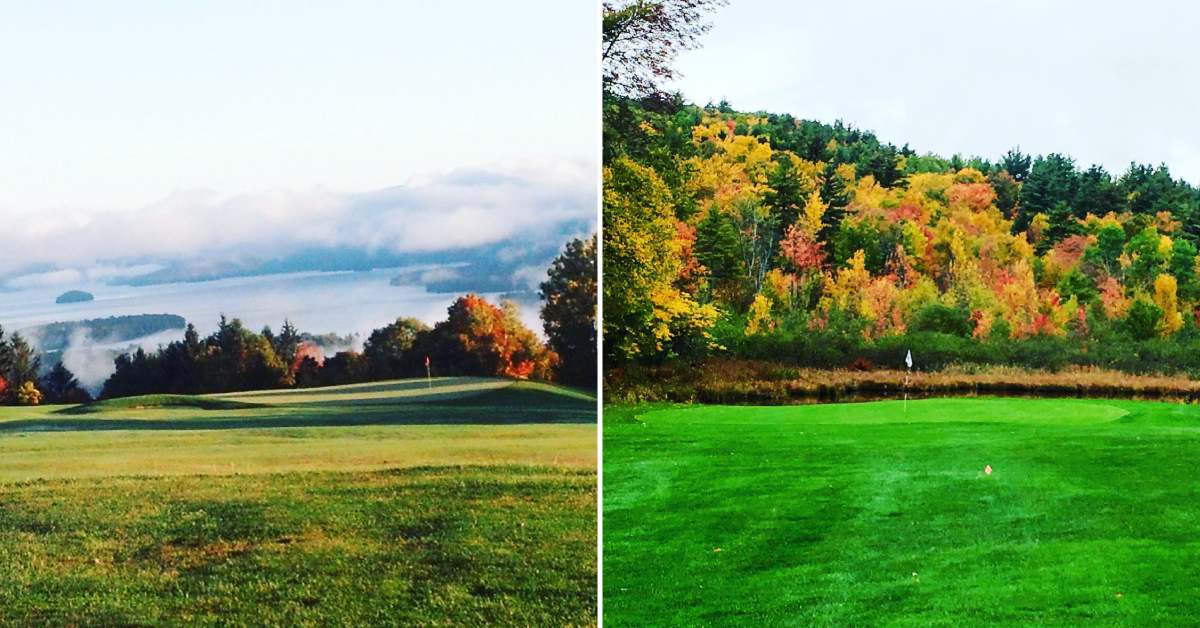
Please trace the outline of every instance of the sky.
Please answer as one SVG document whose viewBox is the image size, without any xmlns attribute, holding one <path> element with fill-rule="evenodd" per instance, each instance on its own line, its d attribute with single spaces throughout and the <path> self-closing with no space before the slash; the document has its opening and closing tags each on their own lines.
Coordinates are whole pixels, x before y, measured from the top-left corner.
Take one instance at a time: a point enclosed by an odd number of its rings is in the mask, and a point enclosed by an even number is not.
<svg viewBox="0 0 1200 628">
<path fill-rule="evenodd" d="M 1084 166 L 1097 162 L 1116 174 L 1125 171 L 1131 161 L 1168 165 L 1174 175 L 1200 185 L 1200 82 L 1195 79 L 1200 50 L 1200 5 L 1180 1 L 1101 2 L 1013 0 L 827 3 L 774 0 L 733 0 L 714 15 L 714 26 L 698 50 L 682 53 L 675 64 L 684 77 L 672 86 L 697 104 L 726 99 L 738 110 L 762 110 L 829 122 L 839 119 L 877 133 L 881 140 L 947 156 L 956 153 L 996 158 L 1018 144 L 1027 153 L 1065 152 Z"/>
<path fill-rule="evenodd" d="M 106 3 L 53 1 L 0 4 L 0 224 L 5 224 L 9 255 L 0 255 L 0 275 L 16 266 L 33 264 L 45 272 L 70 265 L 104 268 L 100 261 L 113 256 L 180 255 L 319 241 L 427 250 L 460 247 L 504 238 L 532 223 L 594 215 L 599 119 L 597 70 L 598 12 L 587 2 L 528 0 L 516 3 L 422 1 L 272 2 L 118 0 Z M 395 196 L 395 208 L 361 201 L 380 194 Z M 386 225 L 381 230 L 368 223 L 368 214 Z"/>
</svg>

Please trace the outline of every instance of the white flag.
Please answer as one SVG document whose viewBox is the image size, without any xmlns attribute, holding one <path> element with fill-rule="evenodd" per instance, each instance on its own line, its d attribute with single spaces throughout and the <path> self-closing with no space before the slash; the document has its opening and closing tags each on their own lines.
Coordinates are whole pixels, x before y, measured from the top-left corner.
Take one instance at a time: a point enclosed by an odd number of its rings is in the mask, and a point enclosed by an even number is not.
<svg viewBox="0 0 1200 628">
<path fill-rule="evenodd" d="M 911 350 L 908 350 L 906 355 L 905 362 L 908 368 L 911 369 L 913 365 Z"/>
</svg>

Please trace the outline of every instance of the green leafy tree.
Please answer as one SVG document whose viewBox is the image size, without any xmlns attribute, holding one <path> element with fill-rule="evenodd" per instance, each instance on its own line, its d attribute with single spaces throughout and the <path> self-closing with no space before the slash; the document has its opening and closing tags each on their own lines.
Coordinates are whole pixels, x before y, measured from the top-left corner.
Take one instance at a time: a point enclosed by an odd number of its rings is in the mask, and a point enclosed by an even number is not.
<svg viewBox="0 0 1200 628">
<path fill-rule="evenodd" d="M 1134 340 L 1147 340 L 1157 337 L 1159 332 L 1159 325 L 1163 315 L 1163 310 L 1153 303 L 1143 299 L 1137 299 L 1131 305 L 1124 321 L 1123 326 L 1127 334 Z"/>
<path fill-rule="evenodd" d="M 1132 262 L 1124 274 L 1127 280 L 1127 287 L 1149 289 L 1154 279 L 1164 268 L 1168 262 L 1168 258 L 1162 249 L 1161 236 L 1154 227 L 1148 227 L 1129 240 L 1124 250 Z"/>
<path fill-rule="evenodd" d="M 916 314 L 912 323 L 913 330 L 943 333 L 963 337 L 967 337 L 971 335 L 973 328 L 969 313 L 962 309 L 945 305 L 940 303 L 930 303 L 919 310 Z"/>
<path fill-rule="evenodd" d="M 1192 301 L 1200 297 L 1200 287 L 1196 272 L 1197 247 L 1194 243 L 1182 238 L 1178 238 L 1173 241 L 1173 246 L 1169 263 L 1169 271 L 1176 279 L 1178 283 L 1178 296 L 1183 300 Z"/>
<path fill-rule="evenodd" d="M 545 332 L 551 348 L 560 356 L 558 375 L 559 381 L 587 388 L 595 388 L 597 381 L 597 239 L 595 235 L 586 240 L 576 239 L 566 245 L 564 250 L 553 262 L 547 273 L 547 280 L 540 284 L 540 295 L 543 301 L 541 316 Z"/>
<path fill-rule="evenodd" d="M 1078 269 L 1073 269 L 1060 279 L 1056 289 L 1065 300 L 1075 296 L 1081 304 L 1090 303 L 1098 297 L 1099 293 L 1095 281 Z"/>
<path fill-rule="evenodd" d="M 363 345 L 363 355 L 368 362 L 370 375 L 377 378 L 389 378 L 423 374 L 423 356 L 412 355 L 412 350 L 421 334 L 428 333 L 430 328 L 422 322 L 414 318 L 406 318 L 402 317 L 384 327 L 373 330 Z"/>
<path fill-rule="evenodd" d="M 1114 225 L 1105 225 L 1096 232 L 1097 241 L 1085 250 L 1083 261 L 1085 266 L 1093 276 L 1101 274 L 1112 276 L 1119 276 L 1121 272 L 1119 261 L 1125 246 L 1125 232 L 1121 227 Z"/>
</svg>

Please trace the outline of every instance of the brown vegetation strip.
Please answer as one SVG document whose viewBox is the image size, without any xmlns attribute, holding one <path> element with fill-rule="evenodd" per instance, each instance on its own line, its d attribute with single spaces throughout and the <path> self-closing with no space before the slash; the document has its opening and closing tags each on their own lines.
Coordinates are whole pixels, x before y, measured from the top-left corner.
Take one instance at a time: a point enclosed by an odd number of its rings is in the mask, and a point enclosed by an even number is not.
<svg viewBox="0 0 1200 628">
<path fill-rule="evenodd" d="M 899 398 L 907 391 L 910 397 L 951 394 L 1026 395 L 1148 399 L 1188 402 L 1200 401 L 1200 382 L 1183 376 L 1135 375 L 1102 369 L 1081 367 L 1052 372 L 1010 367 L 952 368 L 936 372 L 889 370 L 827 370 L 793 367 L 772 362 L 737 360 L 711 360 L 700 364 L 642 368 L 612 369 L 606 376 L 606 400 L 613 402 L 661 401 L 717 403 L 750 403 L 824 402 L 892 398 Z"/>
</svg>

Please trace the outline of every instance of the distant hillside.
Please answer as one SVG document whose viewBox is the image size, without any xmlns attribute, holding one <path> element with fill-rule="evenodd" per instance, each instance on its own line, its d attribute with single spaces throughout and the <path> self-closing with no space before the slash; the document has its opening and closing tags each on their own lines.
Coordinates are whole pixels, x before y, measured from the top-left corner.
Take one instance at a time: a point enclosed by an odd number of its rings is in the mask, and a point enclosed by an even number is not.
<svg viewBox="0 0 1200 628">
<path fill-rule="evenodd" d="M 95 341 L 114 343 L 124 342 L 170 330 L 183 330 L 187 321 L 181 316 L 170 314 L 140 314 L 79 321 L 59 322 L 20 330 L 35 341 L 38 349 L 45 353 L 51 353 L 63 351 L 69 346 L 72 336 L 79 332 L 85 332 Z"/>
</svg>

